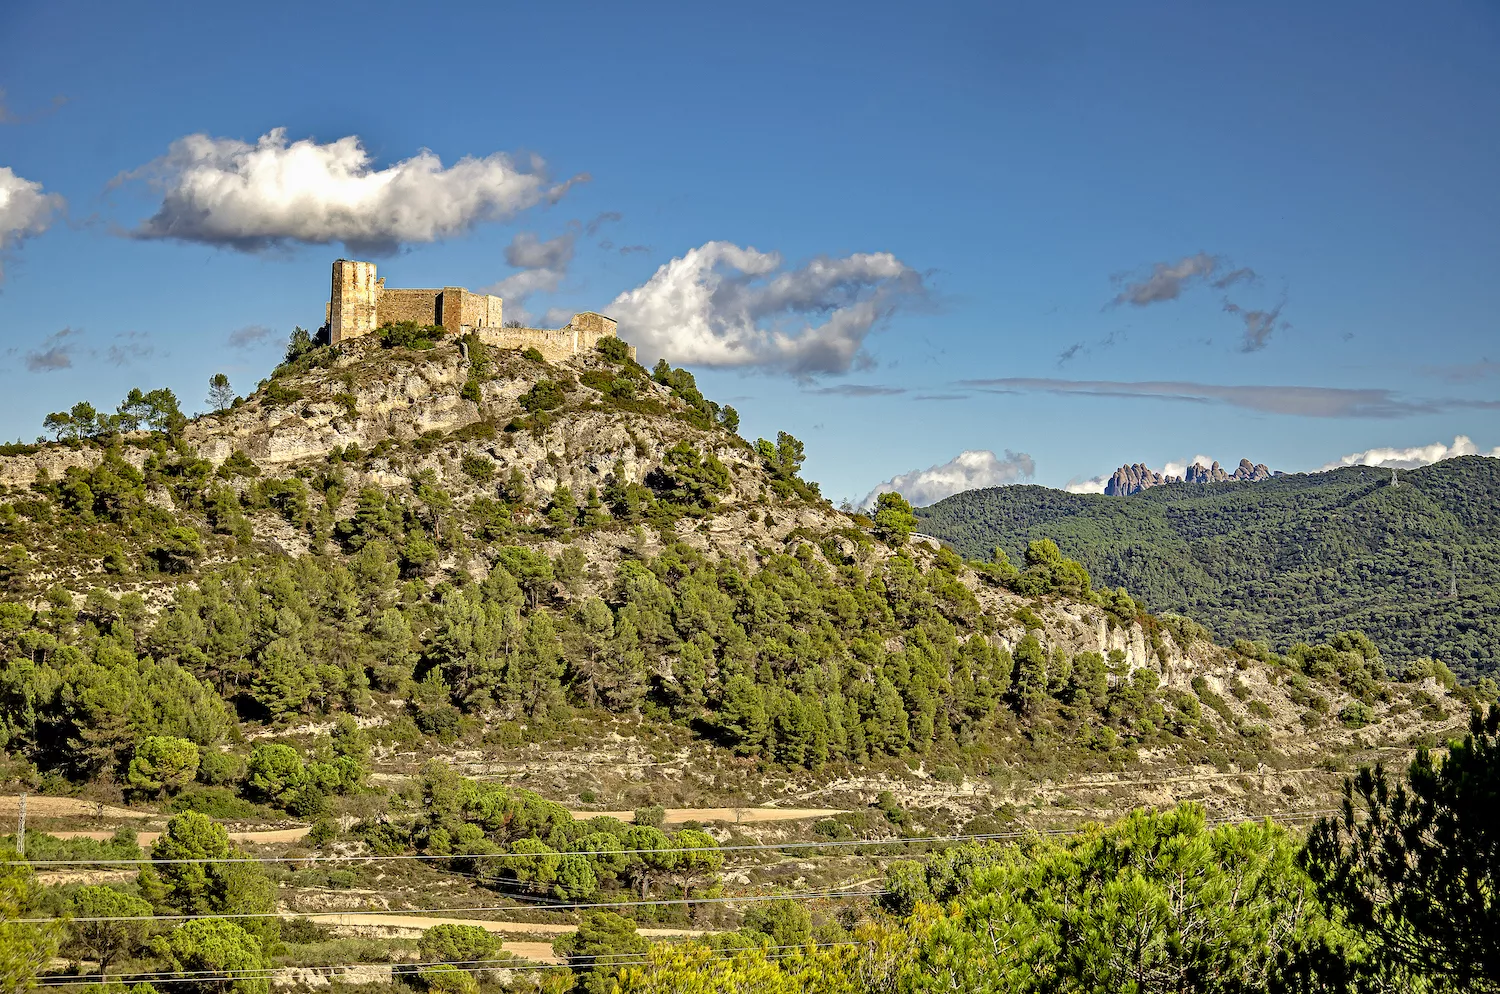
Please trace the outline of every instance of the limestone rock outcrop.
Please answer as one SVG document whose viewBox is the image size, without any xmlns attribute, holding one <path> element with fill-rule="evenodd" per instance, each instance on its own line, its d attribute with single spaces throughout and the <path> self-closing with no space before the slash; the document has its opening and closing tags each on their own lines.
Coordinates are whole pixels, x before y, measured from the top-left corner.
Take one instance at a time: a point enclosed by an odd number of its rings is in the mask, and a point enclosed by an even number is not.
<svg viewBox="0 0 1500 994">
<path fill-rule="evenodd" d="M 1253 464 L 1247 459 L 1242 458 L 1233 473 L 1224 470 L 1219 462 L 1215 461 L 1208 468 L 1196 463 L 1188 466 L 1183 476 L 1165 475 L 1152 470 L 1143 463 L 1129 464 L 1119 467 L 1111 477 L 1104 491 L 1107 495 L 1126 496 L 1156 486 L 1182 482 L 1202 484 L 1228 482 L 1259 482 L 1282 474 L 1268 468 L 1264 463 Z"/>
</svg>

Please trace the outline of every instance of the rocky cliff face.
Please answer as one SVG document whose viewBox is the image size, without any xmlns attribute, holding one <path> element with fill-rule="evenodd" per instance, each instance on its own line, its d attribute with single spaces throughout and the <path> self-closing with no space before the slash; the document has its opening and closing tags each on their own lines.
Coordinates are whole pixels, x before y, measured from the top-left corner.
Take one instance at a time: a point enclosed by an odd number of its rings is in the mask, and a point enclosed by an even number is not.
<svg viewBox="0 0 1500 994">
<path fill-rule="evenodd" d="M 1151 487 L 1173 482 L 1181 482 L 1181 477 L 1165 476 L 1152 470 L 1143 463 L 1123 465 L 1115 471 L 1105 489 L 1104 494 L 1115 496 L 1130 495 Z"/>
<path fill-rule="evenodd" d="M 1104 491 L 1108 495 L 1124 496 L 1136 493 L 1154 486 L 1175 483 L 1259 482 L 1282 474 L 1278 471 L 1272 471 L 1264 464 L 1253 464 L 1247 459 L 1242 458 L 1233 473 L 1226 472 L 1216 460 L 1208 468 L 1196 463 L 1189 466 L 1183 476 L 1163 475 L 1140 463 L 1119 467 L 1112 476 Z"/>
</svg>

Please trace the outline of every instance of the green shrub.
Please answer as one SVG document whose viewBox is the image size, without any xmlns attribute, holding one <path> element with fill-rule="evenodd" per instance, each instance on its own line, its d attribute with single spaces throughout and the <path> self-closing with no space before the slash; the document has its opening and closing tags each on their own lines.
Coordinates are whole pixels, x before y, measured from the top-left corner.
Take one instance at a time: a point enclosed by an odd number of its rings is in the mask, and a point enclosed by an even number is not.
<svg viewBox="0 0 1500 994">
<path fill-rule="evenodd" d="M 332 820 L 324 818 L 314 823 L 305 837 L 307 844 L 320 848 L 333 841 L 337 835 L 337 827 Z"/>
<path fill-rule="evenodd" d="M 1353 701 L 1340 710 L 1338 717 L 1345 726 L 1351 728 L 1361 728 L 1371 723 L 1374 719 L 1374 713 L 1370 706 L 1361 701 Z"/>
<path fill-rule="evenodd" d="M 636 809 L 634 816 L 634 823 L 639 826 L 659 828 L 664 824 L 666 812 L 665 807 L 660 805 L 652 805 Z"/>
<path fill-rule="evenodd" d="M 540 380 L 520 398 L 521 406 L 529 412 L 534 413 L 541 411 L 555 409 L 562 406 L 565 400 L 564 391 L 559 384 L 551 380 Z"/>
<path fill-rule="evenodd" d="M 613 362 L 626 362 L 629 358 L 629 347 L 627 343 L 615 336 L 603 337 L 597 342 L 595 347 L 604 359 Z"/>
<path fill-rule="evenodd" d="M 287 386 L 276 380 L 272 380 L 264 387 L 263 396 L 267 403 L 278 406 L 286 406 L 302 398 L 303 394 L 300 390 Z"/>
<path fill-rule="evenodd" d="M 232 478 L 238 476 L 255 477 L 259 475 L 260 469 L 242 449 L 234 449 L 218 468 L 217 474 L 224 478 Z"/>
<path fill-rule="evenodd" d="M 455 430 L 448 436 L 453 440 L 461 442 L 482 441 L 493 441 L 497 436 L 496 424 L 489 421 L 478 421 Z"/>
<path fill-rule="evenodd" d="M 258 819 L 268 813 L 265 809 L 238 796 L 225 787 L 188 786 L 169 801 L 168 808 L 175 812 L 195 811 L 214 819 L 226 821 Z"/>
<path fill-rule="evenodd" d="M 823 818 L 813 824 L 813 833 L 820 837 L 835 840 L 851 839 L 855 837 L 855 833 L 848 825 L 833 818 Z"/>
<path fill-rule="evenodd" d="M 332 937 L 332 930 L 305 917 L 291 917 L 282 921 L 280 937 L 283 942 L 296 945 L 306 945 L 327 940 Z"/>
<path fill-rule="evenodd" d="M 429 991 L 435 994 L 479 994 L 479 984 L 470 972 L 445 964 L 422 970 L 418 976 Z"/>
<path fill-rule="evenodd" d="M 488 481 L 493 477 L 495 470 L 495 464 L 490 460 L 474 455 L 466 454 L 461 461 L 461 469 L 469 477 L 480 482 Z"/>
<path fill-rule="evenodd" d="M 442 924 L 426 929 L 418 941 L 418 947 L 424 962 L 467 963 L 491 958 L 500 949 L 501 943 L 499 938 L 478 925 Z"/>
<path fill-rule="evenodd" d="M 1015 611 L 1014 616 L 1028 631 L 1044 629 L 1044 624 L 1041 618 L 1030 607 L 1022 606 Z"/>
<path fill-rule="evenodd" d="M 153 735 L 145 737 L 136 743 L 134 754 L 127 769 L 126 782 L 130 789 L 150 794 L 177 790 L 194 779 L 200 764 L 200 751 L 195 743 L 178 737 Z"/>
<path fill-rule="evenodd" d="M 388 348 L 410 348 L 416 350 L 428 350 L 434 347 L 446 332 L 441 326 L 431 325 L 418 325 L 414 320 L 384 325 L 376 332 L 383 347 Z"/>
</svg>

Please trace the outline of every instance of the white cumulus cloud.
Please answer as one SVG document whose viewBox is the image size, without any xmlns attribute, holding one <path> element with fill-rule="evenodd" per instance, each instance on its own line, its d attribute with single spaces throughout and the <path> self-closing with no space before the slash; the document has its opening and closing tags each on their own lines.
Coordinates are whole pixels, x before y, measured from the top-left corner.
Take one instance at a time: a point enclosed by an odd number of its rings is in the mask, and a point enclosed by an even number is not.
<svg viewBox="0 0 1500 994">
<path fill-rule="evenodd" d="M 354 251 L 389 252 L 405 243 L 436 241 L 560 196 L 580 177 L 553 185 L 540 159 L 532 158 L 522 167 L 503 153 L 463 158 L 448 168 L 429 150 L 377 170 L 356 135 L 321 144 L 309 139 L 289 142 L 284 128 L 277 128 L 252 143 L 196 133 L 174 141 L 166 155 L 120 178 L 148 180 L 163 192 L 161 205 L 134 231 L 138 237 L 182 240 L 253 251 L 293 242 L 320 244 L 342 242 Z"/>
<path fill-rule="evenodd" d="M 898 475 L 874 488 L 862 501 L 861 506 L 867 508 L 873 505 L 880 494 L 892 491 L 898 492 L 914 506 L 927 506 L 954 494 L 973 489 L 1011 484 L 1033 478 L 1036 464 L 1030 455 L 1006 450 L 1003 459 L 990 450 L 966 450 L 948 462 Z"/>
<path fill-rule="evenodd" d="M 1500 447 L 1482 453 L 1469 436 L 1456 435 L 1451 445 L 1435 442 L 1428 445 L 1405 448 L 1379 447 L 1345 455 L 1338 460 L 1324 465 L 1320 471 L 1325 471 L 1350 466 L 1366 466 L 1401 469 L 1411 469 L 1456 457 L 1471 455 L 1484 455 L 1500 458 Z"/>
<path fill-rule="evenodd" d="M 1165 476 L 1183 477 L 1189 466 L 1197 465 L 1206 468 L 1211 467 L 1214 461 L 1211 457 L 1200 454 L 1196 454 L 1191 459 L 1184 461 L 1170 461 L 1166 462 L 1160 472 Z"/>
<path fill-rule="evenodd" d="M 1105 475 L 1086 479 L 1074 478 L 1068 481 L 1063 488 L 1066 492 L 1078 494 L 1103 494 L 1109 481 L 1109 476 Z"/>
<path fill-rule="evenodd" d="M 43 192 L 42 184 L 19 176 L 9 167 L 0 167 L 0 253 L 14 248 L 27 238 L 43 233 L 52 223 L 53 215 L 65 206 L 65 200 L 60 195 Z M 0 280 L 3 280 L 3 269 L 0 269 Z"/>
<path fill-rule="evenodd" d="M 924 277 L 890 253 L 867 253 L 838 258 L 817 258 L 799 267 L 787 268 L 781 255 L 712 240 L 661 266 L 646 284 L 617 296 L 610 306 L 610 314 L 619 320 L 623 336 L 636 346 L 646 360 L 664 357 L 672 362 L 725 367 L 754 367 L 784 371 L 803 377 L 825 373 L 842 373 L 869 363 L 862 346 L 873 328 L 896 308 L 925 295 Z"/>
</svg>

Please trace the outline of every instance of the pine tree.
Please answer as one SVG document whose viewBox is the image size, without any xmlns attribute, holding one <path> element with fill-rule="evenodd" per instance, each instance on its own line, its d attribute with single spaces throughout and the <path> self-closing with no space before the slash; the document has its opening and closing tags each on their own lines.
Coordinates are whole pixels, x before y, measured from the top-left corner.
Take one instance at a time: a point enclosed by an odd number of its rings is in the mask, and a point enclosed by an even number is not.
<svg viewBox="0 0 1500 994">
<path fill-rule="evenodd" d="M 1046 701 L 1047 676 L 1046 653 L 1034 633 L 1028 632 L 1017 645 L 1014 654 L 1014 674 L 1012 684 L 1012 696 L 1018 715 L 1029 718 L 1035 716 Z"/>
<path fill-rule="evenodd" d="M 222 412 L 233 406 L 235 395 L 229 379 L 225 373 L 217 372 L 209 379 L 209 394 L 206 402 L 216 410 Z"/>
</svg>

